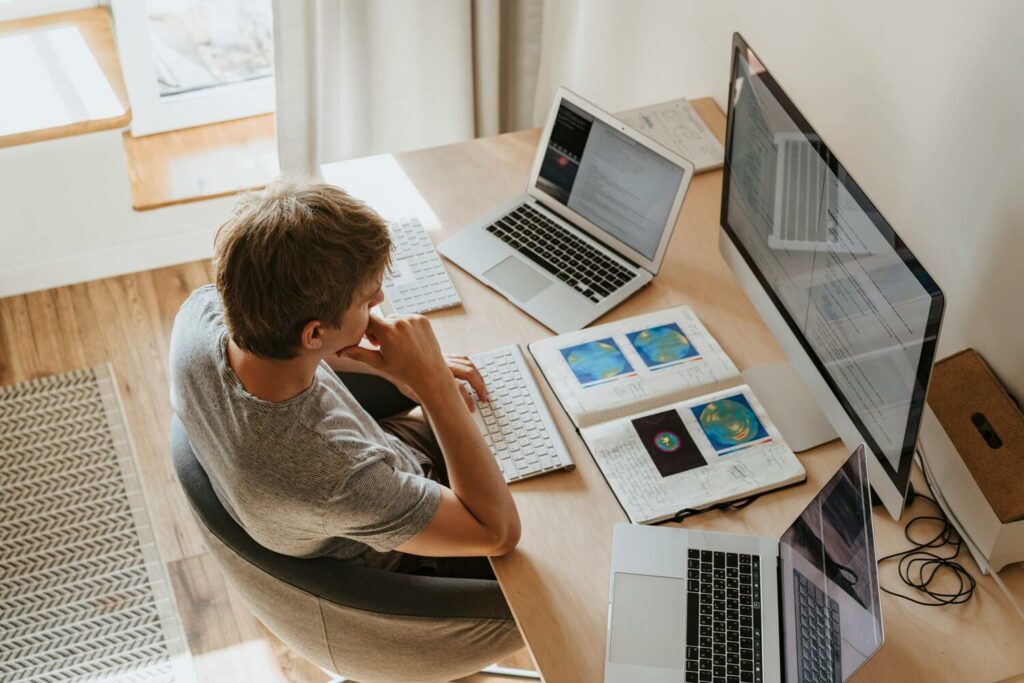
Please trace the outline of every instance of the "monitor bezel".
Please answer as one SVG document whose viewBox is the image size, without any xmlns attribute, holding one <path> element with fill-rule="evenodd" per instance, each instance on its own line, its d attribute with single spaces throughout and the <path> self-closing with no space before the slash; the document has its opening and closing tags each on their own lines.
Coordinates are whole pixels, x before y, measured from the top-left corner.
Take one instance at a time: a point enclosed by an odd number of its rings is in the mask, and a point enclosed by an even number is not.
<svg viewBox="0 0 1024 683">
<path fill-rule="evenodd" d="M 730 72 L 726 135 L 724 149 L 723 180 L 720 225 L 749 268 L 830 391 L 839 403 L 845 414 L 897 489 L 904 497 L 909 486 L 913 457 L 924 411 L 927 388 L 936 353 L 939 330 L 945 306 L 945 298 L 940 288 L 844 166 L 787 95 L 760 58 L 738 32 L 733 34 Z M 739 60 L 744 59 L 749 66 L 751 57 L 764 71 L 758 75 L 765 86 L 828 166 L 840 179 L 844 187 L 868 216 L 885 240 L 890 244 L 932 299 L 929 311 L 898 468 L 893 467 L 829 373 L 729 223 L 728 216 L 735 88 Z"/>
</svg>

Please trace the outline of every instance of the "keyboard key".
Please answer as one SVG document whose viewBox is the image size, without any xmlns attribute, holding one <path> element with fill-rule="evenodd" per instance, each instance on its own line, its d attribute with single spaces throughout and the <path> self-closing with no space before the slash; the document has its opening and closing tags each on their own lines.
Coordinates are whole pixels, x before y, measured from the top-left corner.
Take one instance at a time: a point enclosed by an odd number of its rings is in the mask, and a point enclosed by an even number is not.
<svg viewBox="0 0 1024 683">
<path fill-rule="evenodd" d="M 541 212 L 529 209 L 524 204 L 486 228 L 488 232 L 510 245 L 559 279 L 573 286 L 585 296 L 596 302 L 608 296 L 634 278 L 637 274 L 625 268 L 608 255 L 600 251 Z"/>
<path fill-rule="evenodd" d="M 494 454 L 505 479 L 510 482 L 554 470 L 573 468 L 573 463 L 555 426 L 521 350 L 516 344 L 472 356 L 481 373 L 490 396 L 490 402 L 475 401 L 478 409 L 474 414 L 474 420 Z"/>
<path fill-rule="evenodd" d="M 686 639 L 697 638 L 701 674 L 708 673 L 713 681 L 739 680 L 743 660 L 741 654 L 745 652 L 755 682 L 761 683 L 760 665 L 761 655 L 759 611 L 748 605 L 744 614 L 737 598 L 726 596 L 735 591 L 741 579 L 738 574 L 754 565 L 749 556 L 737 553 L 720 553 L 688 549 L 687 584 L 700 590 L 688 593 L 689 603 L 697 603 L 696 617 L 699 636 L 693 636 L 694 627 L 688 626 Z M 759 595 L 759 590 L 748 581 L 747 586 L 751 595 Z M 694 653 L 688 648 L 688 658 Z M 725 667 L 724 673 L 715 667 Z"/>
<path fill-rule="evenodd" d="M 432 242 L 416 218 L 402 218 L 389 225 L 393 244 L 392 269 L 382 283 L 382 289 L 391 310 L 398 313 L 421 313 L 448 308 L 461 304 L 461 300 Z"/>
</svg>

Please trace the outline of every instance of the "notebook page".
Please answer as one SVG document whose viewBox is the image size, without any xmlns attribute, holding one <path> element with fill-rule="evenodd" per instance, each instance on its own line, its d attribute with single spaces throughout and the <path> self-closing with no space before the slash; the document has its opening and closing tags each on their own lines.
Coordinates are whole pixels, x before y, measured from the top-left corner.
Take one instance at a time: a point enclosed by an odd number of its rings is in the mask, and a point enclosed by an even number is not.
<svg viewBox="0 0 1024 683">
<path fill-rule="evenodd" d="M 559 400 L 577 427 L 582 428 L 741 383 L 739 371 L 689 307 L 679 306 L 542 340 L 530 345 L 530 350 Z"/>
<path fill-rule="evenodd" d="M 642 107 L 617 114 L 617 118 L 691 161 L 694 165 L 697 173 L 722 167 L 724 158 L 724 148 L 689 102 L 684 98 Z"/>
<path fill-rule="evenodd" d="M 641 523 L 665 520 L 681 509 L 705 507 L 714 503 L 742 498 L 805 479 L 807 474 L 747 385 L 743 385 L 626 418 L 597 425 L 580 431 L 609 484 L 632 521 Z"/>
</svg>

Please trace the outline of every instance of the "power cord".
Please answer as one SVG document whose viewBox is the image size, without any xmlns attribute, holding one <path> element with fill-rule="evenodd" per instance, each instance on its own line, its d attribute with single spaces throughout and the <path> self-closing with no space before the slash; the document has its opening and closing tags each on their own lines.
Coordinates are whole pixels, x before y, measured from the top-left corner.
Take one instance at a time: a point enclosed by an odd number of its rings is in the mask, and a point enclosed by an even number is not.
<svg viewBox="0 0 1024 683">
<path fill-rule="evenodd" d="M 919 493 L 914 497 L 928 500 L 938 511 L 939 515 L 920 515 L 911 519 L 904 529 L 904 536 L 914 546 L 907 550 L 890 554 L 878 559 L 878 564 L 898 557 L 898 573 L 904 584 L 929 597 L 929 602 L 880 586 L 881 590 L 891 595 L 925 606 L 941 606 L 966 603 L 973 597 L 977 582 L 971 573 L 961 564 L 955 561 L 965 543 L 955 528 L 949 521 L 936 501 L 930 483 L 926 478 L 930 496 Z M 940 530 L 934 536 L 922 541 L 914 538 L 911 529 L 923 522 L 941 522 Z M 953 592 L 945 592 L 932 587 L 938 578 L 951 575 L 958 581 L 958 589 Z M 941 555 L 935 551 L 952 545 L 952 554 Z"/>
</svg>

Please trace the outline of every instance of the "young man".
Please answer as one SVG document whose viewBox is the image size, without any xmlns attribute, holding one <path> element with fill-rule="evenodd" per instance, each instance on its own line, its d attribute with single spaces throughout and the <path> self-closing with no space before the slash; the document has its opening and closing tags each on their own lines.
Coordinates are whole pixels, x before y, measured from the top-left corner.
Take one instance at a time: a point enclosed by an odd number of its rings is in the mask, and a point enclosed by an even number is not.
<svg viewBox="0 0 1024 683">
<path fill-rule="evenodd" d="M 520 532 L 518 513 L 501 473 L 471 418 L 472 403 L 462 379 L 483 399 L 487 390 L 469 358 L 443 355 L 428 320 L 421 316 L 378 317 L 369 311 L 382 300 L 381 281 L 391 260 L 388 225 L 373 211 L 334 186 L 284 180 L 242 199 L 216 237 L 216 285 L 197 289 L 183 305 L 175 321 L 170 354 L 172 404 L 221 503 L 254 540 L 275 552 L 298 557 L 329 556 L 386 570 L 458 576 L 493 577 L 483 556 L 507 554 L 517 544 Z M 379 421 L 370 416 L 341 378 L 361 386 L 359 374 L 383 377 L 423 408 L 401 413 L 415 403 L 404 399 L 380 410 L 380 394 L 360 397 L 364 403 L 376 401 Z M 494 643 L 473 642 L 472 634 L 459 646 L 492 647 L 496 659 L 522 645 L 513 623 Z"/>
</svg>

